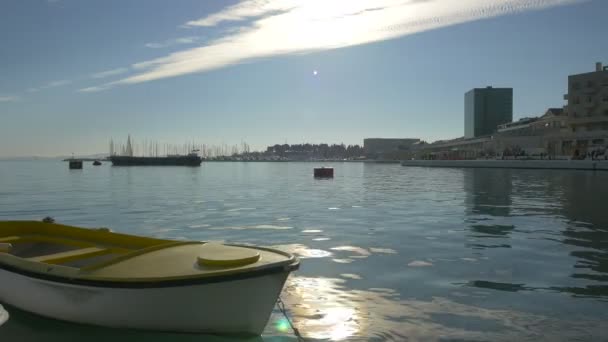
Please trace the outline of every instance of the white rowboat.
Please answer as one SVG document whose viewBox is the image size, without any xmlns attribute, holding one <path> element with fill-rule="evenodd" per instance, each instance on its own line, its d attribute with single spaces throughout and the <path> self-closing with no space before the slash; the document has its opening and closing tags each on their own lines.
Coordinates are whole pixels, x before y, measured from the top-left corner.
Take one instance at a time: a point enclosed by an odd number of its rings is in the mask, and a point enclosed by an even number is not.
<svg viewBox="0 0 608 342">
<path fill-rule="evenodd" d="M 206 242 L 185 242 L 157 239 L 114 233 L 107 230 L 92 230 L 49 223 L 26 221 L 0 222 L 0 301 L 26 311 L 57 319 L 101 326 L 163 331 L 196 332 L 228 334 L 261 334 L 266 324 L 289 273 L 299 267 L 299 260 L 292 255 L 281 251 L 259 247 L 228 245 Z"/>
</svg>

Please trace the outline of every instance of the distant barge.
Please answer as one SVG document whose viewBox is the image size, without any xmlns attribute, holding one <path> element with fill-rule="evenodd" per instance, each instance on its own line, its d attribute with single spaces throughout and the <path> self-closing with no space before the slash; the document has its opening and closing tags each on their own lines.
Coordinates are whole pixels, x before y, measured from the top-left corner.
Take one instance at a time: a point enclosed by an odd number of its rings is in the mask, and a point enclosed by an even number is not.
<svg viewBox="0 0 608 342">
<path fill-rule="evenodd" d="M 129 156 L 114 156 L 108 157 L 114 166 L 201 166 L 202 158 L 196 154 L 189 154 L 187 155 L 172 155 L 164 157 L 151 157 Z"/>
</svg>

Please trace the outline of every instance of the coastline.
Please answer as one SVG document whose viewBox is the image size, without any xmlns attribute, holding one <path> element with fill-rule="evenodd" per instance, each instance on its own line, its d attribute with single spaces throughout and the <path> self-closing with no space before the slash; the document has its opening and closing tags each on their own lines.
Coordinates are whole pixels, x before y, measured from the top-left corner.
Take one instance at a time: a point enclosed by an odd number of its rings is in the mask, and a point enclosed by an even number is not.
<svg viewBox="0 0 608 342">
<path fill-rule="evenodd" d="M 608 161 L 578 160 L 406 160 L 401 162 L 401 166 L 412 167 L 432 167 L 455 168 L 496 168 L 519 169 L 541 169 L 564 170 L 577 170 L 608 171 Z"/>
<path fill-rule="evenodd" d="M 340 163 L 338 162 L 347 163 L 377 163 L 394 164 L 398 164 L 402 162 L 399 160 L 353 160 L 327 159 L 325 160 L 204 160 L 203 163 L 210 162 L 270 162 L 275 163 L 273 162 L 282 163 L 288 162 L 317 163 Z"/>
</svg>

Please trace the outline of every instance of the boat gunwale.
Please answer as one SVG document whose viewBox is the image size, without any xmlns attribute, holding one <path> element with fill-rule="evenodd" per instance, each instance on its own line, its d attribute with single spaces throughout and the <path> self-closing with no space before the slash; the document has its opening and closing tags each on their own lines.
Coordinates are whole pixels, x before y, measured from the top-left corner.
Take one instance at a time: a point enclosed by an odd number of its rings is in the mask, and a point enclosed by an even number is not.
<svg viewBox="0 0 608 342">
<path fill-rule="evenodd" d="M 83 286 L 103 288 L 132 289 L 162 288 L 173 287 L 180 287 L 209 284 L 232 281 L 243 280 L 273 274 L 286 272 L 288 273 L 297 270 L 300 265 L 300 260 L 292 255 L 289 264 L 272 264 L 266 267 L 248 270 L 241 272 L 216 275 L 210 275 L 203 277 L 190 276 L 182 278 L 160 279 L 126 280 L 108 279 L 104 278 L 68 277 L 59 275 L 42 273 L 25 269 L 12 265 L 0 262 L 0 269 L 31 278 L 69 285 Z"/>
<path fill-rule="evenodd" d="M 48 241 L 53 242 L 58 241 L 63 244 L 69 244 L 84 247 L 97 244 L 106 245 L 119 249 L 128 250 L 141 249 L 156 245 L 176 241 L 172 240 L 120 233 L 109 230 L 104 230 L 108 228 L 87 228 L 60 224 L 26 220 L 16 220 L 14 221 L 0 221 L 0 238 L 17 237 L 21 240 L 29 240 Z M 22 230 L 22 235 L 2 235 L 2 230 L 6 226 L 14 230 L 16 226 Z M 49 226 L 50 228 L 70 233 L 63 234 L 59 237 L 48 234 Z"/>
</svg>

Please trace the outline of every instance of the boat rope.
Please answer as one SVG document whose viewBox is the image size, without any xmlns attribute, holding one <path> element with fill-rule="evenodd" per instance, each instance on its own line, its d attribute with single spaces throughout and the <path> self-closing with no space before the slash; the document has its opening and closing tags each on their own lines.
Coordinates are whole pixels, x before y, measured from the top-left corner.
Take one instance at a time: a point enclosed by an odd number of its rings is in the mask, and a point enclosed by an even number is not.
<svg viewBox="0 0 608 342">
<path fill-rule="evenodd" d="M 287 313 L 284 302 L 282 300 L 280 296 L 277 301 L 277 306 L 279 310 L 284 316 L 287 322 L 292 330 L 298 341 L 299 342 L 304 342 L 306 341 L 302 336 L 299 331 L 293 324 Z"/>
</svg>

